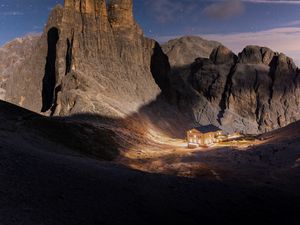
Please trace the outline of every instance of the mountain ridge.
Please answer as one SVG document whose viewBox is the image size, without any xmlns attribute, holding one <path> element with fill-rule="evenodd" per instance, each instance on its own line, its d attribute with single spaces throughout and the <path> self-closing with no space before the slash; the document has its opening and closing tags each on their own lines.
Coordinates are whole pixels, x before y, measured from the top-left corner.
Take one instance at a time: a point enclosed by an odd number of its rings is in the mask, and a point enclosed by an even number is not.
<svg viewBox="0 0 300 225">
<path fill-rule="evenodd" d="M 286 125 L 300 119 L 300 116 L 297 109 L 300 107 L 298 99 L 299 93 L 299 70 L 292 59 L 281 53 L 277 53 L 268 48 L 256 46 L 246 46 L 242 52 L 236 55 L 230 50 L 222 45 L 212 50 L 210 57 L 198 57 L 192 64 L 181 67 L 173 66 L 173 71 L 170 76 L 172 93 L 171 101 L 176 104 L 180 105 L 184 112 L 187 108 L 192 110 L 194 115 L 195 120 L 202 124 L 213 123 L 230 132 L 236 131 L 255 134 L 273 130 Z M 190 49 L 186 49 L 187 54 Z"/>
<path fill-rule="evenodd" d="M 167 102 L 180 109 L 178 113 L 191 119 L 189 123 L 214 124 L 229 132 L 260 133 L 278 128 L 300 119 L 298 111 L 299 106 L 298 69 L 289 57 L 258 46 L 247 46 L 238 56 L 218 42 L 204 40 L 199 37 L 184 37 L 172 40 L 161 47 L 156 41 L 146 38 L 133 16 L 133 2 L 128 0 L 112 0 L 108 4 L 103 0 L 97 2 L 81 0 L 82 4 L 71 0 L 65 2 L 65 6 L 56 6 L 51 14 L 47 25 L 32 54 L 24 59 L 21 64 L 15 67 L 5 83 L 6 100 L 39 113 L 62 116 L 85 112 L 93 113 L 114 118 L 124 118 L 133 114 L 162 95 Z M 158 102 L 157 111 L 161 110 Z M 279 85 L 286 83 L 285 88 Z M 288 86 L 292 87 L 288 93 Z"/>
<path fill-rule="evenodd" d="M 65 5 L 55 7 L 41 36 L 29 46 L 33 46 L 26 57 L 22 56 L 28 45 L 19 45 L 22 61 L 13 69 L 14 60 L 3 61 L 3 67 L 8 69 L 4 88 L 7 102 L 0 101 L 0 224 L 11 225 L 20 224 L 71 225 L 128 224 L 132 225 L 175 224 L 205 224 L 209 225 L 230 224 L 284 224 L 288 221 L 292 224 L 298 224 L 300 205 L 300 129 L 298 116 L 300 96 L 299 89 L 300 75 L 299 70 L 289 57 L 266 48 L 255 46 L 248 46 L 238 55 L 219 43 L 205 44 L 211 42 L 198 38 L 189 37 L 171 41 L 171 47 L 162 46 L 154 40 L 144 37 L 143 32 L 132 15 L 133 0 L 66 0 Z M 186 133 L 196 125 L 216 124 L 231 134 L 235 131 L 260 135 L 229 135 L 227 140 L 208 147 L 188 148 Z"/>
</svg>

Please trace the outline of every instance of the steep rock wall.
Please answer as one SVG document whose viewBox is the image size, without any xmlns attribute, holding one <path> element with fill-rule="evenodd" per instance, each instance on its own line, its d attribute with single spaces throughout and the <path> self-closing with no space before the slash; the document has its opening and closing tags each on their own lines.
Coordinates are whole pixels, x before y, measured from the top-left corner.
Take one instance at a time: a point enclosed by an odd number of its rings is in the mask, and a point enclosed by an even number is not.
<svg viewBox="0 0 300 225">
<path fill-rule="evenodd" d="M 168 62 L 160 48 L 159 44 L 152 40 L 145 38 L 142 31 L 134 19 L 132 9 L 132 0 L 111 0 L 107 7 L 105 0 L 66 0 L 64 7 L 59 6 L 55 8 L 51 14 L 47 25 L 35 51 L 32 56 L 28 58 L 18 71 L 26 79 L 20 80 L 13 75 L 9 82 L 7 100 L 37 112 L 43 112 L 47 114 L 62 115 L 84 112 L 96 113 L 107 116 L 117 117 L 126 115 L 136 111 L 142 106 L 154 100 L 162 92 L 159 87 L 167 76 L 168 70 Z M 165 64 L 161 69 L 156 66 L 158 61 Z"/>
<path fill-rule="evenodd" d="M 185 68 L 184 72 L 170 77 L 172 85 L 171 90 L 173 97 L 172 101 L 176 103 L 184 111 L 189 111 L 193 113 L 196 121 L 203 124 L 212 123 L 222 127 L 229 132 L 236 131 L 255 134 L 273 130 L 287 125 L 300 119 L 300 91 L 299 87 L 300 81 L 300 75 L 299 70 L 294 63 L 292 59 L 281 53 L 277 53 L 265 47 L 253 46 L 248 46 L 237 56 L 224 46 L 220 46 L 213 50 L 209 58 L 197 58 L 194 63 Z"/>
</svg>

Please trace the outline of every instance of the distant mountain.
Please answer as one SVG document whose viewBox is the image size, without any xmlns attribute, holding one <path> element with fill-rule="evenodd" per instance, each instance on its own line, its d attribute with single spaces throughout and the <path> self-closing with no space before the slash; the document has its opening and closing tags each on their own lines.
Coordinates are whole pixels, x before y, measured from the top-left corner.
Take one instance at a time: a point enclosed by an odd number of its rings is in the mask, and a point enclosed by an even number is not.
<svg viewBox="0 0 300 225">
<path fill-rule="evenodd" d="M 208 58 L 214 48 L 218 47 L 221 43 L 214 41 L 210 41 L 197 36 L 185 36 L 183 37 L 171 40 L 166 43 L 165 42 L 162 46 L 164 53 L 168 55 L 170 63 L 172 67 L 180 67 L 184 66 L 189 65 L 194 62 L 195 59 L 200 57 L 204 58 Z"/>
<path fill-rule="evenodd" d="M 277 53 L 268 48 L 256 46 L 247 46 L 237 57 L 232 51 L 221 45 L 212 51 L 209 57 L 198 57 L 189 65 L 178 67 L 181 63 L 173 65 L 170 77 L 171 89 L 171 95 L 170 100 L 184 111 L 193 113 L 195 120 L 202 124 L 207 124 L 212 123 L 222 127 L 229 132 L 236 131 L 240 131 L 246 133 L 261 133 L 285 126 L 300 119 L 300 86 L 300 75 L 299 70 L 294 63 L 292 59 L 281 53 Z M 189 44 L 185 44 L 186 48 L 182 56 L 175 54 L 171 51 L 167 52 L 171 62 L 177 62 L 181 57 L 185 58 L 189 58 L 195 57 L 194 49 L 195 43 L 195 39 Z M 200 46 L 204 40 L 199 39 Z M 191 52 L 189 57 L 185 56 Z"/>
<path fill-rule="evenodd" d="M 36 45 L 39 38 L 39 35 L 31 35 L 29 36 L 24 37 L 20 38 L 17 38 L 13 40 L 1 47 L 0 48 L 0 99 L 4 99 L 5 97 L 6 82 L 11 74 L 15 74 L 14 70 L 24 62 L 25 58 L 31 55 L 34 50 Z"/>
</svg>

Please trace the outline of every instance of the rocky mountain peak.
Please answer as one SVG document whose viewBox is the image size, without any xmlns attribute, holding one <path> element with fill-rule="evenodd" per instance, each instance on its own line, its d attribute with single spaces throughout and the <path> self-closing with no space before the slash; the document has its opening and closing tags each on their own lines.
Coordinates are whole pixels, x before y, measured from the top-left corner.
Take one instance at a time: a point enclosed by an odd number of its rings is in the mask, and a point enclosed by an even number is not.
<svg viewBox="0 0 300 225">
<path fill-rule="evenodd" d="M 93 0 L 65 0 L 65 5 L 64 3 L 65 8 L 75 9 L 76 11 L 90 14 L 95 12 L 95 5 Z"/>
<path fill-rule="evenodd" d="M 281 52 L 278 56 L 278 65 L 284 66 L 284 65 L 288 67 L 288 69 L 294 71 L 298 70 L 298 68 L 294 62 L 295 61 L 291 58 L 282 53 Z"/>
<path fill-rule="evenodd" d="M 239 52 L 239 61 L 240 63 L 244 63 L 253 64 L 262 63 L 266 65 L 269 65 L 273 59 L 273 57 L 279 55 L 270 49 L 269 48 L 251 45 L 248 46 L 246 46 L 240 54 Z"/>
<path fill-rule="evenodd" d="M 133 1 L 131 0 L 111 0 L 108 7 L 109 15 L 109 19 L 112 26 L 113 27 L 130 27 L 134 25 L 135 23 L 134 17 L 133 14 Z"/>
<path fill-rule="evenodd" d="M 106 1 L 104 0 L 65 0 L 65 9 L 72 10 L 84 14 L 95 17 L 96 18 L 101 17 L 102 20 L 107 20 L 108 17 L 109 22 L 113 29 L 124 29 L 133 28 L 136 24 L 133 14 L 133 0 L 110 0 L 108 3 L 108 8 L 106 5 Z"/>
<path fill-rule="evenodd" d="M 291 70 L 295 70 L 298 68 L 297 67 L 294 62 L 291 58 L 282 53 L 275 52 L 270 49 L 266 47 L 254 46 L 255 45 L 250 45 L 245 47 L 238 57 L 240 63 L 251 64 L 264 64 L 268 66 L 274 67 L 275 66 L 280 66 L 288 65 Z"/>
<path fill-rule="evenodd" d="M 96 0 L 98 1 L 90 0 L 65 0 L 64 7 L 67 9 L 75 10 L 79 12 L 89 14 L 96 15 L 100 12 L 104 12 L 107 10 L 103 11 L 103 10 L 105 7 L 105 0 Z"/>
<path fill-rule="evenodd" d="M 216 64 L 231 64 L 236 62 L 237 60 L 237 56 L 230 50 L 224 46 L 222 45 L 219 46 L 213 50 L 210 56 L 210 60 L 214 62 Z"/>
<path fill-rule="evenodd" d="M 245 47 L 238 57 L 226 47 L 220 45 L 213 49 L 209 58 L 197 58 L 197 60 L 184 70 L 177 71 L 176 76 L 171 76 L 172 90 L 174 101 L 184 112 L 193 112 L 196 121 L 202 124 L 218 123 L 216 125 L 221 126 L 226 130 L 231 131 L 238 131 L 246 133 L 261 133 L 279 128 L 296 121 L 300 119 L 299 106 L 300 108 L 300 91 L 299 87 L 300 81 L 300 75 L 299 70 L 291 58 L 282 53 L 275 52 L 268 48 L 250 45 Z M 185 46 L 185 51 L 190 57 L 194 56 L 193 50 L 190 40 Z M 180 56 L 173 54 L 171 50 L 167 52 L 171 62 L 177 60 Z M 198 44 L 203 43 L 199 39 Z"/>
<path fill-rule="evenodd" d="M 143 105 L 155 100 L 161 91 L 159 85 L 168 72 L 168 63 L 158 43 L 144 37 L 143 33 L 135 21 L 133 15 L 133 0 L 110 0 L 106 8 L 107 0 L 65 0 L 64 7 L 55 7 L 51 13 L 43 34 L 35 50 L 20 67 L 17 71 L 24 79 L 17 79 L 15 75 L 11 76 L 8 82 L 8 88 L 7 100 L 34 111 L 48 114 L 65 115 L 82 112 L 91 112 L 108 116 L 122 116 L 136 111 Z"/>
<path fill-rule="evenodd" d="M 162 46 L 164 52 L 169 56 L 169 60 L 172 67 L 174 68 L 178 68 L 183 67 L 189 65 L 194 62 L 195 59 L 200 57 L 201 58 L 209 58 L 210 55 L 213 49 L 220 45 L 220 42 L 206 40 L 200 37 L 196 36 L 185 36 L 175 39 L 171 40 L 166 43 Z"/>
<path fill-rule="evenodd" d="M 157 42 L 144 37 L 142 31 L 134 19 L 133 13 L 132 0 L 66 0 L 64 7 L 55 7 L 50 16 L 44 32 L 32 51 L 12 71 L 7 81 L 0 83 L 0 88 L 5 87 L 5 96 L 6 100 L 36 112 L 42 112 L 48 115 L 68 115 L 76 113 L 94 113 L 98 115 L 115 118 L 126 117 L 137 112 L 144 106 L 155 101 L 163 92 L 170 102 L 175 104 L 198 123 L 219 125 L 230 131 L 240 131 L 248 133 L 260 133 L 282 127 L 299 119 L 300 91 L 299 92 L 300 74 L 292 59 L 281 53 L 277 53 L 266 47 L 248 46 L 237 56 L 230 50 L 217 42 L 204 40 L 198 37 L 185 37 L 169 41 L 163 47 L 168 59 Z"/>
</svg>

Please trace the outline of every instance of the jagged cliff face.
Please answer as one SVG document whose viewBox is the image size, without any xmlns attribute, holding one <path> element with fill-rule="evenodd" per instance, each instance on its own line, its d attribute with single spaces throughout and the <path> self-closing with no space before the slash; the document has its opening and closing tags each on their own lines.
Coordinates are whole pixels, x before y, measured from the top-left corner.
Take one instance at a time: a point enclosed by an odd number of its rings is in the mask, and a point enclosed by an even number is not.
<svg viewBox="0 0 300 225">
<path fill-rule="evenodd" d="M 13 102 L 37 112 L 46 112 L 47 114 L 64 115 L 82 112 L 90 112 L 108 116 L 123 116 L 138 110 L 141 106 L 154 100 L 161 91 L 159 87 L 163 81 L 168 69 L 168 61 L 155 41 L 143 37 L 143 33 L 134 19 L 132 9 L 132 0 L 111 0 L 107 7 L 105 0 L 66 0 L 64 7 L 59 6 L 54 9 L 49 18 L 48 23 L 33 55 L 27 59 L 18 72 L 25 78 L 22 80 L 18 79 L 13 75 L 9 82 L 7 100 Z M 162 62 L 163 66 L 159 68 L 155 65 L 160 65 Z"/>
<path fill-rule="evenodd" d="M 212 123 L 221 126 L 229 131 L 241 131 L 245 133 L 261 133 L 285 126 L 300 119 L 300 91 L 299 87 L 300 81 L 300 74 L 298 69 L 290 58 L 283 54 L 274 52 L 270 49 L 256 46 L 248 46 L 237 56 L 224 46 L 218 46 L 211 54 L 209 58 L 199 58 L 182 73 L 177 77 L 171 77 L 173 92 L 173 102 L 177 101 L 183 111 L 189 110 L 193 112 L 196 120 L 203 124 Z M 178 78 L 185 86 L 179 85 Z"/>
<path fill-rule="evenodd" d="M 31 54 L 34 50 L 37 42 L 40 37 L 37 35 L 33 36 L 28 36 L 21 38 L 17 38 L 11 41 L 0 48 L 0 100 L 1 100 L 5 99 L 6 87 L 7 80 L 9 79 L 10 75 L 14 73 L 13 71 L 19 66 L 23 63 L 27 56 Z"/>
<path fill-rule="evenodd" d="M 107 5 L 105 0 L 66 0 L 64 7 L 58 6 L 53 10 L 43 33 L 30 52 L 29 56 L 25 57 L 11 70 L 5 85 L 5 91 L 0 88 L 0 97 L 5 95 L 6 100 L 26 108 L 49 115 L 68 115 L 78 113 L 90 113 L 112 118 L 129 117 L 139 110 L 152 116 L 145 117 L 153 123 L 158 123 L 157 127 L 164 123 L 173 131 L 171 123 L 166 123 L 165 118 L 172 118 L 177 112 L 167 109 L 163 112 L 161 105 L 166 106 L 161 97 L 158 104 L 147 104 L 157 99 L 162 92 L 170 102 L 179 107 L 188 116 L 192 115 L 196 121 L 204 125 L 212 123 L 229 131 L 241 131 L 247 133 L 260 133 L 278 128 L 300 119 L 299 106 L 299 71 L 291 59 L 282 54 L 276 53 L 267 48 L 248 46 L 237 56 L 228 49 L 218 43 L 192 37 L 183 38 L 171 41 L 165 45 L 164 49 L 169 56 L 172 68 L 167 57 L 157 42 L 144 37 L 142 31 L 134 19 L 132 11 L 132 0 L 111 0 Z M 186 123 L 179 115 L 176 123 L 183 127 Z M 166 117 L 155 118 L 158 112 Z M 191 59 L 197 57 L 192 64 Z"/>
</svg>

